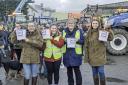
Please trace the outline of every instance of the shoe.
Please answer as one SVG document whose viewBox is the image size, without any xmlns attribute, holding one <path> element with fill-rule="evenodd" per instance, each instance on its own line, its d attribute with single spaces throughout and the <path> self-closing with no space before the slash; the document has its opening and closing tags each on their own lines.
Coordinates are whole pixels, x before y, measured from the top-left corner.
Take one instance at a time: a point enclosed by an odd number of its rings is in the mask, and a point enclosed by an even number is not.
<svg viewBox="0 0 128 85">
<path fill-rule="evenodd" d="M 104 79 L 100 80 L 100 85 L 106 85 L 106 81 L 107 80 Z"/>
<path fill-rule="evenodd" d="M 37 83 L 37 77 L 32 77 L 32 85 L 36 85 Z"/>
<path fill-rule="evenodd" d="M 24 85 L 29 85 L 29 79 L 24 79 Z"/>
</svg>

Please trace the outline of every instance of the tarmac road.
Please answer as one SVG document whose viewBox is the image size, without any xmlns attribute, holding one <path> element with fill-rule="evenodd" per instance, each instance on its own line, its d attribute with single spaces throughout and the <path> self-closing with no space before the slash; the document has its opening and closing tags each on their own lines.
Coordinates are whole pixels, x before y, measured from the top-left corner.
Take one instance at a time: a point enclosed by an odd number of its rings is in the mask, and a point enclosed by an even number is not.
<svg viewBox="0 0 128 85">
<path fill-rule="evenodd" d="M 110 59 L 110 63 L 107 65 L 105 65 L 105 69 L 107 80 L 107 85 L 128 85 L 128 55 L 120 56 L 116 56 L 108 55 L 108 56 Z M 81 67 L 82 74 L 83 80 L 83 85 L 93 85 L 92 74 L 91 69 L 89 65 L 90 64 L 85 63 L 87 64 L 83 64 Z M 68 85 L 67 82 L 66 68 L 61 68 L 60 73 L 60 81 L 59 85 Z M 7 80 L 7 85 L 23 85 L 23 79 L 14 80 L 16 79 L 8 81 Z M 47 83 L 47 79 L 38 79 L 38 84 L 36 85 L 48 85 Z"/>
</svg>

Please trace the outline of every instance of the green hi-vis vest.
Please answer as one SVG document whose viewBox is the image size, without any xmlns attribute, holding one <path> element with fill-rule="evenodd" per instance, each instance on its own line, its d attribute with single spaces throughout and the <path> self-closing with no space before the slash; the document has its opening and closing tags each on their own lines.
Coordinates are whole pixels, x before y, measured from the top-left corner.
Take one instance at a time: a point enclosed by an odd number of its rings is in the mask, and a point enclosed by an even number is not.
<svg viewBox="0 0 128 85">
<path fill-rule="evenodd" d="M 76 44 L 75 49 L 76 54 L 82 54 L 82 45 L 78 44 Z M 78 29 L 75 34 L 75 37 L 78 41 L 80 38 L 80 31 Z M 66 51 L 66 45 L 64 45 L 61 50 L 62 50 L 62 53 L 65 53 Z M 66 32 L 64 31 L 63 31 L 63 36 L 64 40 L 66 36 Z"/>
<path fill-rule="evenodd" d="M 44 56 L 47 58 L 51 58 L 53 56 L 54 59 L 60 59 L 62 56 L 61 48 L 59 48 L 53 44 L 51 43 L 50 39 L 48 40 L 46 40 L 46 49 L 44 51 Z M 60 36 L 57 37 L 53 39 L 59 41 L 60 37 Z"/>
</svg>

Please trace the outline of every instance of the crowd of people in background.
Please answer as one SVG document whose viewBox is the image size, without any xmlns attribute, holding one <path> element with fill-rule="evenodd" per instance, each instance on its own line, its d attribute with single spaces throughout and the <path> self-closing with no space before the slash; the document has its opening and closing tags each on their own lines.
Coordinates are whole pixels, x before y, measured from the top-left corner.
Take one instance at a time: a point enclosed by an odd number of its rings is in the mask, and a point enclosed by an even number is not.
<svg viewBox="0 0 128 85">
<path fill-rule="evenodd" d="M 76 81 L 76 85 L 82 85 L 82 76 L 80 68 L 81 65 L 83 60 L 85 63 L 89 63 L 92 68 L 93 78 L 94 85 L 106 85 L 106 79 L 104 69 L 104 65 L 107 63 L 106 54 L 105 42 L 98 39 L 99 37 L 99 30 L 101 30 L 109 32 L 108 39 L 106 40 L 111 41 L 112 41 L 114 36 L 110 26 L 105 27 L 107 28 L 102 28 L 101 23 L 102 23 L 98 18 L 96 19 L 92 19 L 91 22 L 85 21 L 84 21 L 78 25 L 75 21 L 74 19 L 71 19 L 66 22 L 66 26 L 60 29 L 60 27 L 56 25 L 58 24 L 42 25 L 38 25 L 33 22 L 29 22 L 26 26 L 22 26 L 21 23 L 16 23 L 15 26 L 11 32 L 6 31 L 4 28 L 4 24 L 0 22 L 0 67 L 4 67 L 4 68 L 6 72 L 6 78 L 10 78 L 9 71 L 11 69 L 13 69 L 17 71 L 17 75 L 18 75 L 24 78 L 24 85 L 29 85 L 30 79 L 32 83 L 32 85 L 37 85 L 37 82 L 38 76 L 47 78 L 48 82 L 49 85 L 59 85 L 59 81 L 60 77 L 59 72 L 62 61 L 67 70 L 68 84 L 69 85 L 75 85 L 75 81 Z M 26 38 L 18 41 L 16 31 L 20 29 L 25 29 L 26 31 Z M 49 30 L 50 34 L 50 38 L 44 38 L 42 34 L 42 31 L 46 29 Z M 69 40 L 71 40 L 75 45 L 70 47 L 69 44 Z M 42 69 L 44 69 L 43 73 Z M 2 80 L 1 83 L 3 83 Z M 75 72 L 75 77 L 74 75 Z M 53 81 L 54 78 L 54 83 Z"/>
</svg>

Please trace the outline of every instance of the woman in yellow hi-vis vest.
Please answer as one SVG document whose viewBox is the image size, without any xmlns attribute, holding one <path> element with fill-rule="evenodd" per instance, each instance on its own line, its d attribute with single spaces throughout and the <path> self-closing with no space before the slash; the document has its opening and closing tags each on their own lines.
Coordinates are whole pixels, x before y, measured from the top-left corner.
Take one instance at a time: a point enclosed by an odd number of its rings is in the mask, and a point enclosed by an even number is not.
<svg viewBox="0 0 128 85">
<path fill-rule="evenodd" d="M 62 55 L 61 48 L 64 44 L 64 40 L 59 33 L 58 29 L 56 25 L 51 25 L 50 30 L 51 34 L 51 38 L 50 39 L 46 39 L 45 43 L 46 41 L 46 47 L 44 51 L 44 59 L 48 73 L 48 77 L 47 77 L 49 85 L 52 85 L 53 81 L 52 83 L 53 77 L 54 74 L 54 85 L 58 85 L 59 79 L 59 72 L 61 61 Z"/>
<path fill-rule="evenodd" d="M 67 27 L 65 30 L 64 29 L 62 34 L 63 36 L 64 40 L 65 38 L 65 45 L 64 45 L 62 50 L 64 54 L 63 56 L 63 60 L 64 64 L 67 68 L 68 81 L 68 85 L 74 85 L 73 70 L 75 73 L 76 81 L 76 85 L 82 85 L 82 78 L 80 68 L 81 63 L 82 65 L 82 46 L 84 43 L 84 38 L 82 32 L 83 31 L 74 26 L 76 25 L 74 20 L 69 20 L 67 23 Z"/>
</svg>

